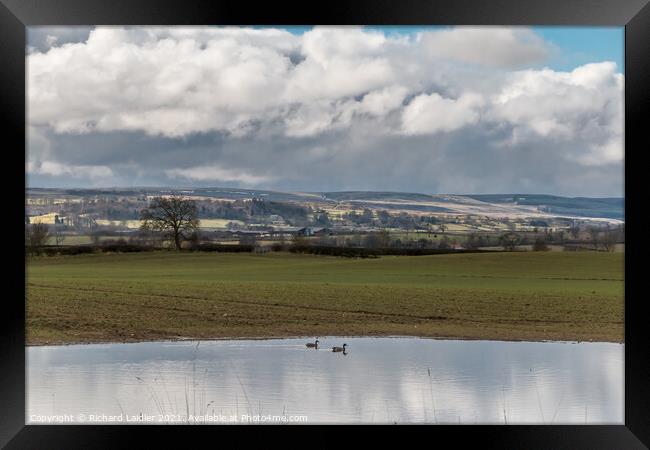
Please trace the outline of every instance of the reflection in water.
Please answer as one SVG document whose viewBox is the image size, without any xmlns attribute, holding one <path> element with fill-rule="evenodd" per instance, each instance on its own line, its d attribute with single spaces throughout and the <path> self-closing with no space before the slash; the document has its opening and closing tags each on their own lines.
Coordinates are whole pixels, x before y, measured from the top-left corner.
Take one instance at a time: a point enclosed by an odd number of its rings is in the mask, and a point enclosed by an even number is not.
<svg viewBox="0 0 650 450">
<path fill-rule="evenodd" d="M 140 423 L 167 421 L 245 422 L 271 420 L 277 422 L 300 420 L 325 423 L 423 423 L 500 424 L 623 423 L 623 345 L 606 343 L 550 343 L 436 340 L 412 338 L 346 338 L 346 354 L 333 352 L 331 347 L 342 345 L 342 338 L 321 338 L 318 350 L 305 348 L 306 339 L 223 341 L 163 342 L 33 347 L 27 348 L 27 423 L 41 423 L 46 420 L 62 423 L 97 420 L 103 423 L 138 418 Z"/>
</svg>

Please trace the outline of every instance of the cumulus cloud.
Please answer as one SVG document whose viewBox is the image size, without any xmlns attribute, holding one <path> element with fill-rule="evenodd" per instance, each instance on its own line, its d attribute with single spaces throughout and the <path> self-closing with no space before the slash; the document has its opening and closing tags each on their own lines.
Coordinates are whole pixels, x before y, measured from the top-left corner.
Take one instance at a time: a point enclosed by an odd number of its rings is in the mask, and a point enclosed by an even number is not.
<svg viewBox="0 0 650 450">
<path fill-rule="evenodd" d="M 306 124 L 305 129 L 321 131 L 328 129 L 325 109 L 330 109 L 329 123 L 338 112 L 334 104 L 351 98 L 364 97 L 360 105 L 349 105 L 361 112 L 382 116 L 399 105 L 408 93 L 430 89 L 450 89 L 440 79 L 445 77 L 434 64 L 446 60 L 481 60 L 467 56 L 475 52 L 485 56 L 484 48 L 475 49 L 482 42 L 492 42 L 486 57 L 490 64 L 510 64 L 509 59 L 496 56 L 496 49 L 519 58 L 539 56 L 540 43 L 534 40 L 530 31 L 502 29 L 489 30 L 468 28 L 423 32 L 415 39 L 387 36 L 383 33 L 356 27 L 333 28 L 317 27 L 301 36 L 275 29 L 173 27 L 169 28 L 132 28 L 98 27 L 90 32 L 87 40 L 31 53 L 28 57 L 30 124 L 50 126 L 59 133 L 79 133 L 142 130 L 149 134 L 177 137 L 193 133 L 218 131 L 239 134 L 249 132 L 252 124 L 288 120 L 287 135 L 298 135 L 294 125 L 302 126 L 301 117 L 313 117 L 313 123 Z M 485 34 L 496 37 L 489 41 Z"/>
<path fill-rule="evenodd" d="M 545 60 L 555 48 L 529 29 L 523 28 L 483 27 L 458 27 L 452 29 L 423 34 L 421 38 L 424 49 L 431 57 L 450 59 L 470 63 L 492 66 L 523 66 Z"/>
<path fill-rule="evenodd" d="M 562 141 L 575 143 L 577 148 L 568 156 L 589 165 L 604 164 L 623 160 L 623 76 L 616 72 L 616 64 L 610 62 L 583 65 L 570 72 L 557 72 L 547 69 L 539 71 L 528 70 L 514 73 L 508 76 L 503 88 L 493 99 L 493 105 L 489 113 L 493 120 L 506 122 L 514 127 L 513 142 L 521 144 L 532 140 L 545 139 L 551 144 Z"/>
<path fill-rule="evenodd" d="M 28 76 L 29 171 L 36 175 L 80 177 L 84 172 L 127 180 L 136 175 L 149 182 L 224 182 L 306 189 L 308 183 L 334 189 L 376 187 L 373 176 L 395 186 L 413 186 L 406 190 L 462 186 L 493 191 L 515 186 L 543 187 L 543 174 L 550 183 L 561 183 L 559 164 L 590 177 L 623 161 L 623 77 L 614 63 L 596 62 L 565 73 L 541 66 L 554 48 L 529 28 L 460 27 L 394 35 L 358 27 L 316 27 L 299 36 L 274 28 L 196 27 L 97 28 L 73 33 L 47 28 L 29 33 L 38 43 L 27 54 Z M 484 165 L 511 164 L 526 165 L 535 160 L 538 171 L 516 179 L 496 175 L 487 185 L 475 179 L 467 163 L 485 157 Z M 397 148 L 411 156 L 391 163 Z M 455 182 L 442 167 L 456 167 Z M 545 158 L 550 171 L 538 169 Z M 430 174 L 438 173 L 435 187 Z"/>
<path fill-rule="evenodd" d="M 402 106 L 403 101 L 408 92 L 408 89 L 402 86 L 389 86 L 389 87 L 371 92 L 364 96 L 358 107 L 359 112 L 366 113 L 376 116 L 383 116 L 392 111 Z"/>
<path fill-rule="evenodd" d="M 437 132 L 452 131 L 476 123 L 479 119 L 480 113 L 479 109 L 483 103 L 481 96 L 471 93 L 466 94 L 457 99 L 442 98 L 437 92 L 430 95 L 419 95 L 410 102 L 404 110 L 402 120 L 402 130 L 407 134 L 433 134 Z"/>
<path fill-rule="evenodd" d="M 277 30 L 244 31 L 232 39 L 230 30 L 220 33 L 201 32 L 195 37 L 186 37 L 191 30 L 160 31 L 155 29 L 144 32 L 112 28 L 96 28 L 85 42 L 51 48 L 48 52 L 29 54 L 29 99 L 31 124 L 47 124 L 59 132 L 84 133 L 96 131 L 141 130 L 153 135 L 159 134 L 172 137 L 215 130 L 236 131 L 267 107 L 276 105 L 290 62 L 286 41 L 291 41 L 293 35 Z M 278 34 L 286 36 L 286 40 L 275 40 Z"/>
</svg>

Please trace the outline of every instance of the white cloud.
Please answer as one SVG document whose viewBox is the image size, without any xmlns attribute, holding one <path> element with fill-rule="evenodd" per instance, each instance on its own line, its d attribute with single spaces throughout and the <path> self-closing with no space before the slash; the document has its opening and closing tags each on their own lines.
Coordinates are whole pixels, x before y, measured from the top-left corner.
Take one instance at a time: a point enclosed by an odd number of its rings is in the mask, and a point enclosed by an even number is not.
<svg viewBox="0 0 650 450">
<path fill-rule="evenodd" d="M 483 103 L 481 96 L 471 93 L 466 94 L 457 99 L 442 98 L 439 94 L 434 93 L 429 95 L 424 94 L 416 97 L 405 107 L 402 118 L 402 131 L 407 134 L 431 134 L 456 130 L 465 126 L 478 123 L 480 113 L 479 109 Z"/>
<path fill-rule="evenodd" d="M 618 74 L 614 63 L 605 62 L 596 64 L 588 64 L 577 68 L 571 72 L 558 72 L 547 69 L 539 71 L 530 70 L 512 73 L 508 77 L 501 91 L 494 96 L 489 118 L 495 121 L 504 121 L 515 127 L 516 144 L 533 140 L 546 139 L 550 145 L 557 141 L 576 142 L 576 152 L 568 156 L 589 165 L 607 164 L 623 160 L 623 102 L 622 75 Z"/>
<path fill-rule="evenodd" d="M 108 178 L 113 176 L 113 171 L 108 166 L 82 165 L 75 165 L 63 164 L 53 161 L 41 161 L 37 162 L 27 162 L 26 167 L 27 173 L 54 176 L 68 176 L 76 178 L 96 179 L 97 178 Z"/>
<path fill-rule="evenodd" d="M 364 96 L 359 106 L 359 111 L 365 113 L 380 117 L 400 107 L 404 99 L 408 92 L 408 89 L 402 86 L 390 86 L 383 89 L 374 91 Z"/>
<path fill-rule="evenodd" d="M 172 169 L 165 171 L 166 175 L 171 178 L 184 178 L 189 180 L 202 181 L 240 182 L 246 185 L 258 185 L 273 180 L 273 177 L 264 176 L 251 174 L 245 171 L 241 171 L 237 169 L 224 168 L 214 164 L 209 166 L 200 166 L 183 169 Z"/>
<path fill-rule="evenodd" d="M 28 81 L 29 121 L 35 125 L 49 125 L 59 133 L 85 133 L 100 131 L 142 130 L 150 134 L 177 137 L 195 133 L 216 131 L 241 133 L 242 124 L 271 121 L 298 106 L 312 107 L 311 102 L 334 102 L 365 95 L 361 110 L 379 116 L 400 105 L 406 91 L 426 89 L 440 77 L 431 58 L 422 58 L 423 54 L 447 45 L 448 36 L 454 36 L 455 49 L 466 36 L 470 48 L 484 33 L 492 33 L 499 37 L 494 45 L 505 52 L 512 49 L 517 55 L 531 32 L 465 29 L 424 33 L 421 40 L 393 37 L 356 27 L 317 27 L 299 36 L 275 29 L 218 28 L 198 27 L 134 28 L 98 27 L 91 32 L 87 41 L 50 48 L 45 52 L 33 52 L 28 57 Z M 394 87 L 405 82 L 412 86 Z M 439 59 L 450 55 L 433 55 Z"/>
<path fill-rule="evenodd" d="M 554 48 L 532 31 L 526 28 L 486 27 L 457 27 L 452 29 L 422 33 L 421 38 L 424 49 L 429 56 L 438 59 L 442 58 L 489 66 L 520 66 L 544 61 Z"/>
<path fill-rule="evenodd" d="M 572 150 L 562 157 L 586 165 L 603 165 L 622 161 L 623 78 L 613 63 L 588 64 L 566 73 L 545 69 L 511 71 L 512 67 L 542 62 L 553 49 L 529 28 L 461 27 L 417 33 L 416 38 L 386 34 L 357 27 L 317 27 L 299 36 L 277 29 L 197 27 L 137 28 L 97 27 L 86 40 L 31 52 L 28 57 L 28 111 L 30 128 L 48 128 L 61 135 L 86 135 L 98 132 L 143 132 L 150 136 L 183 139 L 199 134 L 218 133 L 233 139 L 279 137 L 290 140 L 324 137 L 334 132 L 353 135 L 357 142 L 383 136 L 427 136 L 471 130 L 495 138 L 485 144 L 525 148 L 542 143 L 554 145 L 560 141 Z M 169 171 L 172 176 L 203 180 L 219 175 L 225 181 L 220 165 Z M 244 175 L 236 181 L 256 183 L 256 175 Z M 60 161 L 53 154 L 47 160 Z"/>
<path fill-rule="evenodd" d="M 220 131 L 236 131 L 241 125 L 243 114 L 248 121 L 271 106 L 276 107 L 285 86 L 285 79 L 291 64 L 286 43 L 282 46 L 272 39 L 267 42 L 263 38 L 269 34 L 268 30 L 215 33 L 198 32 L 197 37 L 191 37 L 190 30 L 177 30 L 173 33 L 150 30 L 146 32 L 131 32 L 117 28 L 96 28 L 86 42 L 51 48 L 45 53 L 29 54 L 29 118 L 31 123 L 50 125 L 58 132 L 81 133 L 97 131 L 142 130 L 150 134 L 175 137 L 197 132 Z M 293 35 L 276 31 L 272 35 L 283 33 L 290 42 Z"/>
</svg>

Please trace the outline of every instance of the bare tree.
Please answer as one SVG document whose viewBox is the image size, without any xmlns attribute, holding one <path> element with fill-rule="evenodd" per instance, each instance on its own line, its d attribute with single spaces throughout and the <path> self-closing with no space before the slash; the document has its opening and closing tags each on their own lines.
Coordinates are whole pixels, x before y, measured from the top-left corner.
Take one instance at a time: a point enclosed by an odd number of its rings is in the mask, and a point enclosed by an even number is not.
<svg viewBox="0 0 650 450">
<path fill-rule="evenodd" d="M 202 236 L 200 232 L 198 231 L 194 231 L 189 235 L 188 240 L 190 242 L 190 246 L 192 250 L 197 250 L 199 247 L 202 240 Z"/>
<path fill-rule="evenodd" d="M 467 238 L 465 242 L 464 247 L 467 249 L 476 249 L 480 247 L 479 238 L 477 234 L 478 233 L 473 232 L 469 234 L 468 234 Z"/>
<path fill-rule="evenodd" d="M 26 243 L 28 247 L 30 254 L 39 253 L 42 246 L 46 245 L 49 238 L 50 237 L 48 225 L 43 223 L 33 223 L 27 228 L 26 239 Z"/>
<path fill-rule="evenodd" d="M 390 241 L 390 237 L 387 231 L 382 230 L 382 231 L 367 234 L 365 237 L 364 242 L 365 247 L 370 248 L 377 248 L 388 247 Z"/>
<path fill-rule="evenodd" d="M 598 236 L 599 238 L 599 229 L 594 226 L 590 226 L 588 230 L 591 242 L 594 247 L 594 250 L 598 250 L 599 241 Z"/>
<path fill-rule="evenodd" d="M 101 233 L 99 232 L 91 232 L 90 235 L 90 237 L 92 244 L 96 246 L 100 244 L 100 237 Z"/>
<path fill-rule="evenodd" d="M 140 228 L 144 231 L 153 231 L 162 233 L 165 238 L 173 241 L 176 249 L 180 251 L 182 242 L 190 237 L 193 233 L 198 231 L 198 210 L 195 201 L 183 198 L 182 196 L 174 195 L 170 197 L 157 197 L 153 198 L 149 206 L 141 211 L 141 216 L 142 224 Z"/>
<path fill-rule="evenodd" d="M 311 242 L 305 237 L 301 235 L 297 234 L 292 237 L 291 246 L 293 249 L 297 249 L 299 250 L 300 248 L 310 246 Z"/>
<path fill-rule="evenodd" d="M 511 232 L 507 232 L 499 238 L 501 244 L 504 248 L 504 250 L 509 251 L 514 251 L 520 240 L 519 236 L 515 233 Z"/>
<path fill-rule="evenodd" d="M 617 242 L 617 236 L 615 231 L 609 229 L 602 233 L 600 240 L 600 244 L 605 251 L 611 252 L 615 250 L 615 246 Z"/>
<path fill-rule="evenodd" d="M 61 229 L 62 221 L 60 221 L 58 215 L 55 215 L 54 233 L 55 244 L 59 247 L 64 240 L 65 238 L 66 237 L 62 234 Z"/>
<path fill-rule="evenodd" d="M 533 252 L 534 251 L 545 251 L 549 250 L 549 248 L 546 243 L 545 239 L 541 237 L 537 237 L 532 247 Z"/>
<path fill-rule="evenodd" d="M 258 244 L 258 239 L 256 235 L 254 234 L 242 234 L 239 240 L 239 244 L 244 245 L 252 245 L 256 247 Z"/>
</svg>

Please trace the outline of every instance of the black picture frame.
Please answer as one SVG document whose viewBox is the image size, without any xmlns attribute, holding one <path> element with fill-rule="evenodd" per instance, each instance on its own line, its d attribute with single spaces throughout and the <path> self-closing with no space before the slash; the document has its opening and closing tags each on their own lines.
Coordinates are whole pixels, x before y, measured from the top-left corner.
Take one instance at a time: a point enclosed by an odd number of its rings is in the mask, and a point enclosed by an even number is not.
<svg viewBox="0 0 650 450">
<path fill-rule="evenodd" d="M 650 6 L 647 0 L 537 0 L 392 0 L 331 0 L 326 2 L 286 1 L 250 3 L 236 0 L 111 0 L 0 0 L 0 122 L 6 147 L 4 153 L 12 177 L 4 177 L 5 204 L 10 205 L 6 220 L 20 232 L 23 226 L 20 209 L 24 210 L 25 178 L 18 173 L 24 169 L 20 148 L 25 151 L 25 59 L 26 27 L 34 25 L 319 25 L 558 25 L 625 26 L 625 191 L 626 235 L 633 244 L 625 249 L 625 424 L 618 426 L 585 425 L 581 426 L 546 425 L 526 426 L 501 425 L 491 426 L 431 426 L 397 427 L 399 433 L 417 433 L 432 445 L 445 441 L 461 444 L 471 441 L 496 448 L 621 449 L 645 448 L 650 445 L 650 337 L 640 283 L 643 268 L 634 260 L 646 250 L 640 239 L 640 207 L 633 202 L 643 198 L 640 177 L 633 173 L 641 167 L 643 154 L 650 150 L 650 137 L 643 118 L 650 116 Z M 0 445 L 10 448 L 101 448 L 128 444 L 136 436 L 145 435 L 151 445 L 156 439 L 172 446 L 176 439 L 186 447 L 206 437 L 222 439 L 225 430 L 246 431 L 238 426 L 201 427 L 105 426 L 100 425 L 66 426 L 25 425 L 25 303 L 24 266 L 10 261 L 5 270 L 6 282 L 12 293 L 3 295 L 1 319 L 2 340 L 0 346 Z M 337 433 L 313 425 L 292 428 L 316 430 L 319 446 L 338 441 Z M 24 251 L 19 239 L 10 239 L 17 253 Z M 263 427 L 265 432 L 286 431 L 283 427 Z M 384 427 L 374 427 L 371 434 L 382 436 Z M 245 440 L 259 439 L 259 427 Z M 213 441 L 215 445 L 225 445 L 225 441 Z"/>
</svg>

